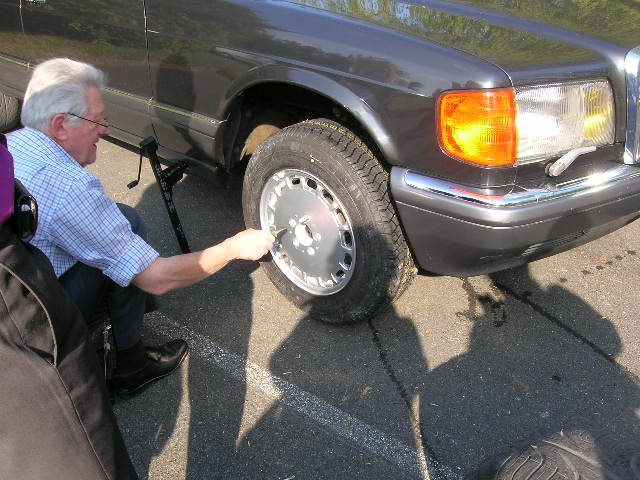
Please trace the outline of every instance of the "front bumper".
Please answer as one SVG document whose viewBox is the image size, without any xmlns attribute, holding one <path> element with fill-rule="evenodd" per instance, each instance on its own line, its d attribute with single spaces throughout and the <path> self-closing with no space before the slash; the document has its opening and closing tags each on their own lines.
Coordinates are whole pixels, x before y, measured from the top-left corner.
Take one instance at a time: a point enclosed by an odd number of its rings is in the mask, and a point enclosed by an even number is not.
<svg viewBox="0 0 640 480">
<path fill-rule="evenodd" d="M 505 195 L 487 196 L 468 191 L 468 187 L 429 177 L 398 167 L 393 168 L 391 174 L 391 191 L 409 244 L 420 267 L 435 273 L 458 276 L 469 276 L 487 273 L 523 264 L 531 260 L 551 255 L 594 239 L 623 226 L 640 216 L 640 166 L 611 162 L 610 168 L 598 174 L 550 187 L 534 189 L 517 188 Z"/>
</svg>

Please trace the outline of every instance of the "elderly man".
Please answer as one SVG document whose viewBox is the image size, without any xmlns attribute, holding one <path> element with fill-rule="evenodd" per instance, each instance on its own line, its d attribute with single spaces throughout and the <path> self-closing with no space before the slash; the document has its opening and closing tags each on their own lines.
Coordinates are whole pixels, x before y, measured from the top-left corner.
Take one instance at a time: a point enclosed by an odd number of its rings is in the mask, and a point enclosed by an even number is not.
<svg viewBox="0 0 640 480">
<path fill-rule="evenodd" d="M 143 317 L 148 306 L 149 294 L 158 295 L 193 284 L 213 274 L 234 259 L 258 260 L 272 248 L 274 237 L 268 232 L 248 229 L 202 251 L 164 258 L 145 242 L 145 226 L 133 208 L 117 204 L 105 195 L 100 181 L 82 168 L 96 161 L 97 141 L 110 132 L 101 93 L 105 85 L 104 74 L 92 66 L 67 59 L 52 59 L 41 64 L 34 70 L 24 98 L 21 120 L 25 128 L 10 135 L 8 145 L 14 157 L 16 174 L 38 201 L 40 213 L 37 233 L 31 242 L 49 258 L 60 281 L 90 323 L 105 304 L 112 323 L 118 352 L 113 384 L 117 393 L 125 395 L 134 393 L 177 368 L 187 353 L 187 344 L 182 340 L 173 340 L 159 347 L 143 346 L 139 335 Z"/>
</svg>

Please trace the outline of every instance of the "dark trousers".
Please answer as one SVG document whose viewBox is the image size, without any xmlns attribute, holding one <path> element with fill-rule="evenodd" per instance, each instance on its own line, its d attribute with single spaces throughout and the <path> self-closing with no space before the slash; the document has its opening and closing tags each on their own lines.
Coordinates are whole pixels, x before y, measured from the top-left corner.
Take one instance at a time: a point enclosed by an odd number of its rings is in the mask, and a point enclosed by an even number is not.
<svg viewBox="0 0 640 480">
<path fill-rule="evenodd" d="M 87 323 L 90 324 L 104 316 L 110 316 L 115 340 L 118 350 L 124 350 L 130 348 L 139 343 L 144 312 L 155 310 L 155 297 L 149 295 L 132 284 L 126 287 L 121 287 L 97 269 L 78 262 L 60 277 L 60 282 L 78 307 Z M 131 225 L 132 231 L 145 240 L 147 236 L 146 226 L 134 208 L 121 204 L 117 205 Z"/>
<path fill-rule="evenodd" d="M 0 365 L 0 479 L 129 480 L 138 478 L 129 458 L 112 411 L 94 348 L 87 340 L 87 330 L 78 310 L 59 284 L 47 259 L 39 250 L 24 244 L 5 226 L 0 226 Z"/>
</svg>

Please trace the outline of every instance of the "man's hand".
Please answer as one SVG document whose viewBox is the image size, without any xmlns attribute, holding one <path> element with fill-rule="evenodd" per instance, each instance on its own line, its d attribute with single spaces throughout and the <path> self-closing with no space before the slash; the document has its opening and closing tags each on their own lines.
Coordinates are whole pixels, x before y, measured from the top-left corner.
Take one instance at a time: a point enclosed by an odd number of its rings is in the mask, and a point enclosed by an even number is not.
<svg viewBox="0 0 640 480">
<path fill-rule="evenodd" d="M 161 295 L 167 292 L 190 285 L 206 278 L 222 268 L 235 259 L 254 260 L 260 259 L 274 246 L 275 237 L 266 231 L 252 229 L 248 229 L 229 238 L 218 244 L 200 251 L 166 258 L 159 257 L 146 269 L 134 278 L 133 283 L 139 288 L 147 292 L 157 295 Z"/>
<path fill-rule="evenodd" d="M 235 259 L 253 260 L 257 260 L 263 257 L 273 247 L 275 239 L 269 232 L 249 228 L 225 240 L 225 243 L 229 242 L 229 247 L 233 250 Z"/>
</svg>

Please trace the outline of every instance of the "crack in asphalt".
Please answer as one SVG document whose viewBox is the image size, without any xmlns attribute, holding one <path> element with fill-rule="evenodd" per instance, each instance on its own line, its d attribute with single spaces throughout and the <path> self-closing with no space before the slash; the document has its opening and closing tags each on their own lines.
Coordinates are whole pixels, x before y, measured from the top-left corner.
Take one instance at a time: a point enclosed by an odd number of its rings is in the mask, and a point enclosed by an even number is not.
<svg viewBox="0 0 640 480">
<path fill-rule="evenodd" d="M 530 307 L 536 312 L 580 341 L 592 349 L 598 355 L 622 370 L 631 378 L 636 382 L 640 383 L 640 377 L 639 377 L 617 361 L 614 357 L 606 352 L 596 344 L 576 330 L 562 322 L 554 315 L 535 302 L 531 301 L 527 296 L 520 294 L 508 286 L 493 280 L 492 281 L 496 288 L 504 294 L 512 297 Z"/>
<path fill-rule="evenodd" d="M 622 370 L 631 378 L 636 382 L 640 384 L 640 377 L 618 362 L 616 359 L 575 329 L 564 323 L 554 315 L 543 308 L 542 306 L 528 298 L 530 293 L 521 294 L 510 287 L 491 278 L 493 288 L 499 292 L 506 296 L 510 296 L 533 309 L 537 313 L 549 321 L 562 329 L 581 342 L 589 347 L 598 355 Z M 469 309 L 457 313 L 457 315 L 472 321 L 476 315 L 478 301 L 488 306 L 494 319 L 493 323 L 495 327 L 501 327 L 507 320 L 506 306 L 504 302 L 494 299 L 487 295 L 478 295 L 473 286 L 468 278 L 463 278 L 462 288 L 466 292 L 469 304 Z"/>
<path fill-rule="evenodd" d="M 564 323 L 556 316 L 529 298 L 530 292 L 519 293 L 507 285 L 491 279 L 491 289 L 494 294 L 478 294 L 469 278 L 463 278 L 462 288 L 467 295 L 468 307 L 464 310 L 455 314 L 472 322 L 477 316 L 479 305 L 484 305 L 490 313 L 493 319 L 493 325 L 498 328 L 505 324 L 508 320 L 507 304 L 505 300 L 498 300 L 492 295 L 502 295 L 506 297 L 511 297 L 530 307 L 534 311 L 590 348 L 599 356 L 622 370 L 636 383 L 640 383 L 640 378 L 619 362 L 595 343 L 575 329 Z M 379 359 L 407 409 L 412 426 L 428 459 L 428 466 L 437 471 L 441 463 L 435 452 L 427 442 L 422 422 L 413 412 L 409 393 L 398 377 L 384 347 L 380 333 L 370 318 L 368 325 L 372 333 L 372 340 L 378 352 Z M 565 283 L 567 279 L 561 279 L 561 283 Z"/>
<path fill-rule="evenodd" d="M 399 468 L 413 477 L 425 479 L 419 451 L 396 438 L 362 421 L 281 377 L 272 374 L 270 370 L 258 364 L 248 361 L 246 357 L 226 350 L 208 337 L 194 331 L 157 311 L 145 315 L 145 323 L 155 331 L 168 337 L 178 335 L 190 344 L 190 352 L 207 363 L 210 368 L 216 368 L 235 379 L 261 391 L 264 399 L 270 399 L 315 422 L 333 434 L 344 439 Z M 437 478 L 450 479 L 455 478 L 450 475 Z"/>
<path fill-rule="evenodd" d="M 398 378 L 393 367 L 388 359 L 386 351 L 382 343 L 378 329 L 373 324 L 373 322 L 370 318 L 367 323 L 372 333 L 372 340 L 378 352 L 379 359 L 382 363 L 387 374 L 390 379 L 395 386 L 397 391 L 408 410 L 411 423 L 414 430 L 420 440 L 420 445 L 423 451 L 428 457 L 430 466 L 436 469 L 441 462 L 435 452 L 425 440 L 424 428 L 420 419 L 416 417 L 412 409 L 410 398 L 406 388 Z"/>
</svg>

